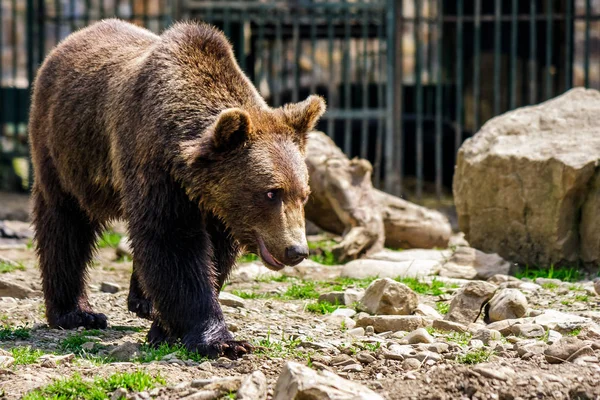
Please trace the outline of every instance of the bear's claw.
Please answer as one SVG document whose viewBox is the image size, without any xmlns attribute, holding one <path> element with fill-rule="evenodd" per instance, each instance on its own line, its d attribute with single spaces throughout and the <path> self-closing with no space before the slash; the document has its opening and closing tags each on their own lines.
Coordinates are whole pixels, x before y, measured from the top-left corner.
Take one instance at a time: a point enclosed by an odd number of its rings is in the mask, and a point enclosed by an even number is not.
<svg viewBox="0 0 600 400">
<path fill-rule="evenodd" d="M 87 329 L 107 329 L 107 317 L 103 314 L 99 313 L 95 313 L 78 310 L 50 318 L 48 318 L 50 326 L 54 328 L 69 329 L 74 329 L 82 326 Z"/>
<path fill-rule="evenodd" d="M 130 296 L 128 299 L 128 310 L 136 314 L 140 318 L 148 319 L 149 320 L 153 320 L 153 309 L 151 301 L 147 299 Z"/>
</svg>

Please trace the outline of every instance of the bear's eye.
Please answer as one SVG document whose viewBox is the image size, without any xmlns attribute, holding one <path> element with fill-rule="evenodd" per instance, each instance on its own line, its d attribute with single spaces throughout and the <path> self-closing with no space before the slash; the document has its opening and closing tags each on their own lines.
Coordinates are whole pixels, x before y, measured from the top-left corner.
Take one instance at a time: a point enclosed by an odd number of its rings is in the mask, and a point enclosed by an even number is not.
<svg viewBox="0 0 600 400">
<path fill-rule="evenodd" d="M 276 201 L 280 198 L 281 192 L 281 190 L 279 189 L 270 189 L 266 194 L 267 199 L 271 202 L 275 202 Z"/>
</svg>

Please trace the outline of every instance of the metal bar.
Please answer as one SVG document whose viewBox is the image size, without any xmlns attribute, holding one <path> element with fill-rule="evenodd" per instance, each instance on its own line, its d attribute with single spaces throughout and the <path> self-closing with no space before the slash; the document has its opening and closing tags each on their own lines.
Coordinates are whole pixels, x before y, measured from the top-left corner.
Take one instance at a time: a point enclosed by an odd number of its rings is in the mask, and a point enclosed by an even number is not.
<svg viewBox="0 0 600 400">
<path fill-rule="evenodd" d="M 480 123 L 479 118 L 480 114 L 479 110 L 480 96 L 480 82 L 481 64 L 480 60 L 481 48 L 481 0 L 475 0 L 475 10 L 474 33 L 474 59 L 473 90 L 473 98 L 474 96 L 473 105 L 474 131 L 477 131 Z"/>
<path fill-rule="evenodd" d="M 41 63 L 45 56 L 45 49 L 46 27 L 46 8 L 45 10 L 46 0 L 38 0 L 37 19 L 38 30 L 37 34 L 38 58 L 38 62 Z M 2 41 L 0 38 L 0 44 Z"/>
<path fill-rule="evenodd" d="M 591 0 L 586 0 L 585 5 L 585 31 L 584 54 L 584 86 L 588 89 L 590 86 L 590 81 L 589 77 L 590 67 L 590 24 L 591 4 Z"/>
<path fill-rule="evenodd" d="M 231 9 L 229 8 L 225 8 L 224 14 L 223 29 L 225 34 L 229 39 L 231 36 Z"/>
<path fill-rule="evenodd" d="M 457 0 L 457 22 L 456 39 L 457 43 L 456 56 L 456 113 L 455 136 L 455 154 L 457 153 L 462 141 L 462 133 L 463 125 L 462 127 L 463 99 L 463 23 L 462 19 L 464 10 L 464 0 Z"/>
<path fill-rule="evenodd" d="M 387 0 L 388 7 L 387 18 L 387 39 L 386 43 L 387 49 L 387 85 L 386 89 L 387 105 L 387 128 L 385 150 L 385 175 L 384 182 L 385 191 L 392 194 L 397 194 L 397 189 L 396 187 L 397 181 L 396 177 L 398 172 L 396 168 L 394 160 L 396 132 L 396 121 L 395 114 L 398 110 L 398 104 L 396 104 L 395 92 L 394 87 L 402 84 L 396 81 L 396 67 L 395 63 L 396 57 L 396 49 L 397 45 L 396 40 L 397 23 L 396 16 L 398 14 L 397 10 L 401 4 L 397 4 L 395 0 Z"/>
<path fill-rule="evenodd" d="M 311 68 L 310 91 L 313 95 L 316 91 L 316 79 L 317 81 L 316 72 L 317 68 L 316 59 L 317 33 L 316 18 L 312 18 L 310 28 L 311 52 L 310 56 L 311 58 Z"/>
<path fill-rule="evenodd" d="M 516 106 L 516 98 L 517 84 L 516 86 L 517 76 L 516 71 L 517 67 L 516 63 L 517 59 L 517 42 L 518 26 L 516 18 L 517 14 L 517 6 L 518 8 L 517 0 L 512 0 L 511 17 L 511 44 L 510 67 L 510 82 L 509 89 L 510 93 L 509 98 L 509 108 L 513 110 Z"/>
<path fill-rule="evenodd" d="M 443 0 L 437 0 L 437 37 L 436 60 L 437 64 L 436 77 L 436 101 L 435 124 L 435 167 L 436 175 L 435 179 L 436 185 L 436 195 L 439 201 L 442 195 L 442 108 L 442 73 L 443 25 Z"/>
<path fill-rule="evenodd" d="M 61 15 L 61 7 L 60 0 L 55 0 L 55 8 L 54 6 L 56 18 L 55 27 L 55 42 L 57 45 L 60 40 L 60 29 L 62 20 Z M 100 0 L 101 4 L 104 0 Z"/>
<path fill-rule="evenodd" d="M 74 32 L 77 28 L 76 24 L 75 15 L 76 11 L 75 6 L 75 0 L 69 0 L 69 22 L 70 32 Z"/>
<path fill-rule="evenodd" d="M 537 48 L 536 39 L 536 22 L 535 18 L 536 14 L 536 0 L 530 0 L 530 13 L 531 17 L 530 26 L 530 45 L 529 54 L 530 52 L 529 61 L 529 85 L 530 89 L 529 98 L 529 103 L 534 104 L 537 98 L 536 69 L 536 52 Z"/>
<path fill-rule="evenodd" d="M 321 118 L 326 119 L 360 119 L 365 118 L 369 119 L 376 118 L 382 118 L 387 115 L 386 110 L 382 109 L 366 109 L 368 110 L 356 109 L 349 110 L 345 109 L 331 109 Z"/>
<path fill-rule="evenodd" d="M 135 14 L 135 0 L 130 0 L 130 14 L 129 19 L 130 21 L 134 21 Z"/>
<path fill-rule="evenodd" d="M 334 86 L 335 82 L 334 75 L 334 65 L 333 61 L 334 43 L 334 34 L 333 17 L 330 11 L 327 14 L 327 24 L 328 46 L 328 67 L 329 71 L 328 84 L 327 88 L 328 94 L 329 110 L 333 109 L 336 106 L 334 90 L 335 90 Z M 335 134 L 334 129 L 334 120 L 329 118 L 327 126 L 327 133 L 329 137 L 334 138 Z M 331 110 L 326 113 L 330 114 Z"/>
<path fill-rule="evenodd" d="M 292 16 L 293 20 L 293 31 L 292 35 L 294 56 L 294 61 L 292 64 L 292 69 L 294 84 L 292 88 L 292 101 L 296 103 L 299 99 L 300 75 L 299 67 L 300 61 L 301 46 L 300 39 L 300 31 L 298 18 L 296 16 Z M 299 10 L 295 10 L 295 13 L 299 12 Z"/>
<path fill-rule="evenodd" d="M 85 26 L 89 25 L 90 19 L 91 1 L 92 0 L 85 0 L 85 4 L 84 21 L 84 26 Z"/>
<path fill-rule="evenodd" d="M 148 28 L 148 24 L 149 20 L 148 15 L 148 0 L 143 0 L 143 21 L 144 27 Z"/>
<path fill-rule="evenodd" d="M 260 68 L 259 73 L 255 75 L 256 83 L 257 87 L 261 87 L 263 81 L 265 80 L 267 64 L 267 52 L 265 40 L 265 30 L 266 18 L 266 14 L 264 11 L 259 14 L 261 23 L 258 24 L 258 43 L 260 62 L 258 64 Z M 269 93 L 272 89 L 269 84 Z"/>
<path fill-rule="evenodd" d="M 27 56 L 27 82 L 29 95 L 28 98 L 30 98 L 34 77 L 35 56 L 34 47 L 34 29 L 35 19 L 34 15 L 35 11 L 34 0 L 27 0 L 27 26 L 26 28 L 27 32 L 26 36 Z M 33 182 L 33 169 L 31 160 L 31 156 L 27 158 L 28 168 L 28 189 L 31 189 Z M 2 86 L 0 81 L 0 88 Z"/>
<path fill-rule="evenodd" d="M 241 12 L 242 21 L 240 25 L 239 36 L 239 60 L 242 71 L 247 72 L 247 54 L 246 43 L 245 30 L 247 26 L 247 21 L 248 17 L 247 13 Z"/>
<path fill-rule="evenodd" d="M 368 41 L 369 15 L 367 11 L 364 10 L 362 30 L 363 55 L 362 76 L 362 104 L 363 110 L 367 110 L 369 107 L 368 101 L 369 97 L 368 72 L 368 66 L 369 62 L 368 57 Z M 368 155 L 368 146 L 369 142 L 368 137 L 368 119 L 364 118 L 362 120 L 361 145 L 361 157 L 366 159 Z"/>
<path fill-rule="evenodd" d="M 104 0 L 99 0 L 99 11 L 100 19 L 104 19 L 105 17 L 105 11 Z M 56 0 L 57 2 L 61 0 Z"/>
<path fill-rule="evenodd" d="M 343 59 L 342 72 L 342 78 L 344 82 L 344 107 L 348 110 L 350 110 L 352 97 L 351 93 L 350 76 L 350 13 L 348 9 L 346 9 L 344 25 Z M 351 120 L 347 118 L 344 124 L 344 151 L 347 156 L 351 157 L 352 143 Z"/>
<path fill-rule="evenodd" d="M 501 67 L 500 63 L 501 49 L 501 24 L 500 20 L 502 13 L 501 0 L 495 0 L 495 12 L 494 33 L 494 115 L 500 114 L 501 91 L 500 87 L 501 81 Z"/>
<path fill-rule="evenodd" d="M 375 43 L 377 54 L 376 60 L 377 62 L 377 77 L 376 81 L 377 85 L 377 100 L 378 110 L 385 111 L 384 96 L 384 89 L 383 85 L 385 84 L 386 65 L 383 61 L 383 43 L 385 43 L 385 39 L 383 26 L 385 19 L 385 12 L 379 15 L 380 19 L 377 23 L 377 37 L 380 39 Z M 375 177 L 375 185 L 379 188 L 381 188 L 381 174 L 382 166 L 383 144 L 384 129 L 388 112 L 377 119 L 377 133 L 375 147 L 375 163 L 374 167 Z"/>
<path fill-rule="evenodd" d="M 546 8 L 547 6 L 546 15 L 547 18 L 546 23 L 546 64 L 545 97 L 546 99 L 550 99 L 552 96 L 552 73 L 551 69 L 552 65 L 552 48 L 554 44 L 552 39 L 553 35 L 553 0 L 546 0 Z"/>
<path fill-rule="evenodd" d="M 415 20 L 413 26 L 414 30 L 415 50 L 415 76 L 416 98 L 416 176 L 417 180 L 416 189 L 416 196 L 419 201 L 422 197 L 423 175 L 423 92 L 421 78 L 422 80 L 422 63 L 421 36 L 420 38 L 421 22 L 420 20 L 421 14 L 420 0 L 415 0 L 414 4 L 415 10 Z"/>
<path fill-rule="evenodd" d="M 566 10 L 565 27 L 566 33 L 565 56 L 565 90 L 571 89 L 572 85 L 572 63 L 573 59 L 572 52 L 572 42 L 573 38 L 572 33 L 573 28 L 572 13 L 572 6 L 573 8 L 572 0 L 566 0 Z"/>
<path fill-rule="evenodd" d="M 282 25 L 281 18 L 277 18 L 279 16 L 276 16 L 276 31 L 275 52 L 275 66 L 274 70 L 276 71 L 275 84 L 275 89 L 273 99 L 276 107 L 281 105 L 281 99 L 280 95 L 282 90 L 283 67 L 282 56 L 283 49 L 282 40 Z"/>
</svg>

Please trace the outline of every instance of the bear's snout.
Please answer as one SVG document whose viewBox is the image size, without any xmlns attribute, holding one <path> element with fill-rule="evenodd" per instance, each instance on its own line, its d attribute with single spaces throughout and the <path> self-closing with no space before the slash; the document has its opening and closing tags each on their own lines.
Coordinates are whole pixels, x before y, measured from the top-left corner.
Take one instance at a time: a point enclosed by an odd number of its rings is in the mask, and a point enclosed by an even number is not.
<svg viewBox="0 0 600 400">
<path fill-rule="evenodd" d="M 309 250 L 306 244 L 300 245 L 294 245 L 290 246 L 285 249 L 286 264 L 294 266 L 298 264 L 302 261 L 307 258 L 309 254 Z"/>
</svg>

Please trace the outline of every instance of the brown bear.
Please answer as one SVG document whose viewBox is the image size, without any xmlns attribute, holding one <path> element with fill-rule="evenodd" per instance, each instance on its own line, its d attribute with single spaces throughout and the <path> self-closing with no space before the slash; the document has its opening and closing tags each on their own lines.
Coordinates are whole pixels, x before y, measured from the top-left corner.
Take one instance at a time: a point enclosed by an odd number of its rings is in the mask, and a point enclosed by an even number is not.
<svg viewBox="0 0 600 400">
<path fill-rule="evenodd" d="M 128 223 L 133 251 L 133 268 L 128 307 L 140 316 L 155 319 L 147 336 L 150 343 L 181 341 L 188 349 L 210 356 L 236 357 L 252 349 L 249 343 L 232 340 L 218 302 L 218 293 L 242 248 L 258 253 L 267 266 L 276 270 L 298 263 L 308 255 L 305 233 L 303 206 L 309 196 L 308 175 L 304 160 L 306 136 L 326 109 L 323 99 L 317 96 L 279 108 L 270 108 L 238 66 L 229 43 L 221 32 L 207 24 L 177 23 L 160 36 L 120 20 L 104 20 L 70 35 L 49 54 L 38 72 L 34 87 L 29 130 L 35 177 L 33 192 L 35 233 L 49 326 L 64 328 L 106 328 L 106 316 L 92 311 L 85 292 L 86 268 L 91 259 L 97 237 L 109 221 L 123 217 Z"/>
</svg>

